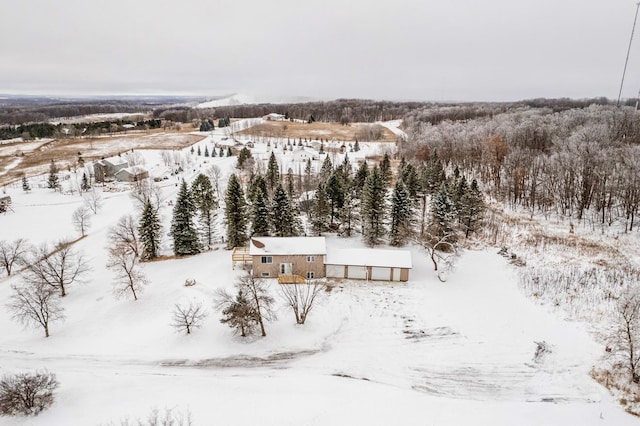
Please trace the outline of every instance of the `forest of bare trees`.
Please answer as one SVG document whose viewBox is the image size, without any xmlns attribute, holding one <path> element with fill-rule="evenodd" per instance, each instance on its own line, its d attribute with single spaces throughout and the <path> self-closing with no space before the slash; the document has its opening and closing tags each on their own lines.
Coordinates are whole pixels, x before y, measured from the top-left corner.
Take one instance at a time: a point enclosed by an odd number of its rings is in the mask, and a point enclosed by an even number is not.
<svg viewBox="0 0 640 426">
<path fill-rule="evenodd" d="M 632 108 L 592 105 L 586 108 L 555 112 L 550 108 L 534 109 L 526 106 L 491 115 L 479 115 L 472 119 L 432 122 L 433 111 L 427 108 L 409 113 L 404 122 L 409 138 L 401 147 L 401 156 L 427 161 L 434 153 L 450 168 L 458 168 L 462 173 L 475 177 L 480 181 L 485 192 L 510 205 L 526 209 L 532 214 L 555 214 L 596 223 L 610 225 L 616 221 L 622 221 L 628 231 L 637 225 L 637 215 L 640 202 L 640 117 Z"/>
</svg>

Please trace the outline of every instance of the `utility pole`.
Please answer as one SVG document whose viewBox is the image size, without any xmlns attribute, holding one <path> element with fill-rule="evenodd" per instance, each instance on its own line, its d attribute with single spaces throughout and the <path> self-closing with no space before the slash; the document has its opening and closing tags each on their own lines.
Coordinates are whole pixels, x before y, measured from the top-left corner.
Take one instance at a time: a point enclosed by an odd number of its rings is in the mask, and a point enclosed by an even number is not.
<svg viewBox="0 0 640 426">
<path fill-rule="evenodd" d="M 637 5 L 631 34 L 628 47 L 627 53 L 624 66 L 622 77 L 619 93 L 616 104 L 616 106 L 619 106 L 624 82 L 624 80 L 628 63 L 630 52 L 636 24 L 638 15 L 638 11 L 640 8 L 640 2 L 635 4 Z"/>
</svg>

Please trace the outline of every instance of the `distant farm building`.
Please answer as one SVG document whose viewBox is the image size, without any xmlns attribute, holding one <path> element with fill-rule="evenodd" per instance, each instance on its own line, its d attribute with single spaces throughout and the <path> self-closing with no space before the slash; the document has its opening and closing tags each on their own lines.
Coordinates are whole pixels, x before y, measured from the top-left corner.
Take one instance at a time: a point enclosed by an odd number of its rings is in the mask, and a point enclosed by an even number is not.
<svg viewBox="0 0 640 426">
<path fill-rule="evenodd" d="M 145 179 L 149 177 L 149 173 L 144 167 L 140 166 L 135 166 L 122 169 L 115 173 L 115 179 L 120 182 L 136 182 Z"/>
<path fill-rule="evenodd" d="M 286 120 L 285 115 L 275 113 L 271 113 L 264 116 L 263 117 L 264 120 L 269 121 L 284 121 Z"/>
<path fill-rule="evenodd" d="M 115 176 L 117 172 L 128 167 L 128 161 L 121 157 L 109 157 L 111 158 L 104 159 L 97 161 L 93 164 L 94 174 L 96 182 L 102 182 L 115 179 Z"/>
</svg>

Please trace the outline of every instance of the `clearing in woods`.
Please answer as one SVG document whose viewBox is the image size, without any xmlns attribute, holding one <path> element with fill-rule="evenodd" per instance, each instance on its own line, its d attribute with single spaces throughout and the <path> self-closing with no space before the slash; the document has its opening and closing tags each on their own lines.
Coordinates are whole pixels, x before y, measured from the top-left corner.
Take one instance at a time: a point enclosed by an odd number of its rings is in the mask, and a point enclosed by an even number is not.
<svg viewBox="0 0 640 426">
<path fill-rule="evenodd" d="M 363 141 L 394 142 L 397 140 L 397 136 L 387 128 L 383 126 L 375 124 L 355 123 L 344 125 L 337 123 L 318 122 L 308 123 L 285 121 L 268 121 L 237 132 L 237 134 L 263 137 L 307 139 L 318 140 L 322 139 L 339 141 L 352 142 L 356 140 Z M 381 136 L 374 140 L 366 135 L 368 129 L 372 128 L 374 125 Z"/>
</svg>

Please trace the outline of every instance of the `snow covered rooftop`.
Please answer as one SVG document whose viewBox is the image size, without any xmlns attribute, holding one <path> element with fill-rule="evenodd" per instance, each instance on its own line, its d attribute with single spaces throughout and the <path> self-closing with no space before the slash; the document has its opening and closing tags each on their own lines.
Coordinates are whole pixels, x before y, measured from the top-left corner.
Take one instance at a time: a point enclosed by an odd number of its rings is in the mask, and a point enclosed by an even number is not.
<svg viewBox="0 0 640 426">
<path fill-rule="evenodd" d="M 278 255 L 322 255 L 326 254 L 326 243 L 324 237 L 257 237 L 251 239 L 249 246 L 249 255 L 261 255 L 265 254 Z"/>
<path fill-rule="evenodd" d="M 411 251 L 401 250 L 368 249 L 364 248 L 356 248 L 352 249 L 332 249 L 327 254 L 325 264 L 330 265 L 347 265 L 362 266 L 385 267 L 412 268 Z"/>
<path fill-rule="evenodd" d="M 113 166 L 116 166 L 128 164 L 127 160 L 121 157 L 112 157 L 104 159 L 103 161 Z"/>
</svg>

